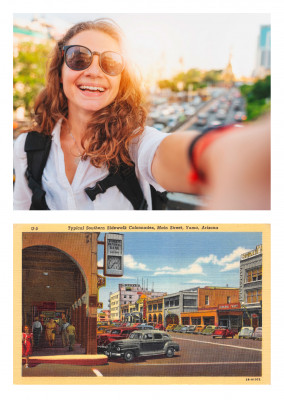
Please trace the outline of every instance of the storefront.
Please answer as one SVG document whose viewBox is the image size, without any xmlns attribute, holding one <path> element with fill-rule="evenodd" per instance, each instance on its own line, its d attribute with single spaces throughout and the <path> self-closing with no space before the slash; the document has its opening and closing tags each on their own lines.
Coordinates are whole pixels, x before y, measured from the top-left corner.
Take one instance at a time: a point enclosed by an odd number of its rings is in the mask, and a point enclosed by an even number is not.
<svg viewBox="0 0 284 400">
<path fill-rule="evenodd" d="M 240 329 L 242 325 L 242 320 L 243 312 L 240 308 L 240 303 L 233 303 L 231 304 L 220 304 L 218 308 L 218 314 L 219 326 L 225 326 L 231 328 Z"/>
<path fill-rule="evenodd" d="M 217 311 L 216 309 L 214 310 L 202 311 L 187 313 L 181 313 L 181 323 L 184 325 L 213 325 L 217 326 L 218 324 L 218 318 Z"/>
</svg>

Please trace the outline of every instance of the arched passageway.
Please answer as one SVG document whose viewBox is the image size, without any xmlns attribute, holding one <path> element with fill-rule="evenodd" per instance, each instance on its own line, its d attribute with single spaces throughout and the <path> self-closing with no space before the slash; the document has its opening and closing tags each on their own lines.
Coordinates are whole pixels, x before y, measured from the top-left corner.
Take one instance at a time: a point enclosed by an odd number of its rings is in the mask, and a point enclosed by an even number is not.
<svg viewBox="0 0 284 400">
<path fill-rule="evenodd" d="M 35 317 L 39 317 L 44 327 L 51 317 L 57 322 L 54 346 L 58 348 L 62 347 L 62 342 L 60 328 L 62 324 L 62 317 L 66 316 L 66 319 L 73 322 L 76 328 L 77 334 L 77 341 L 81 346 L 82 352 L 85 352 L 87 337 L 87 325 L 86 304 L 81 300 L 88 291 L 88 286 L 85 274 L 81 267 L 72 257 L 56 247 L 44 245 L 37 245 L 24 248 L 22 254 L 22 323 L 31 327 Z M 44 351 L 48 345 L 44 329 L 40 341 L 40 349 Z"/>
</svg>

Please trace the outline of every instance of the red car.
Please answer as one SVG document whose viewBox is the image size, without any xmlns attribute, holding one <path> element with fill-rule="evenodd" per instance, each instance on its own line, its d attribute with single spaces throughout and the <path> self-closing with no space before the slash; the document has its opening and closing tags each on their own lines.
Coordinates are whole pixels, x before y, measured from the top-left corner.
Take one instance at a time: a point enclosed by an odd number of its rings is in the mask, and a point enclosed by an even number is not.
<svg viewBox="0 0 284 400">
<path fill-rule="evenodd" d="M 166 330 L 164 326 L 162 325 L 164 324 L 155 324 L 154 327 L 157 331 L 158 330 L 165 331 Z"/>
<path fill-rule="evenodd" d="M 225 327 L 224 327 L 220 326 L 222 327 L 217 327 L 213 333 L 212 336 L 214 338 L 218 337 L 225 338 L 229 337 L 233 338 L 237 333 L 238 335 L 238 330 L 236 329 L 232 329 Z"/>
<path fill-rule="evenodd" d="M 116 340 L 126 339 L 129 337 L 130 333 L 138 329 L 135 327 L 116 327 L 118 328 L 114 328 L 108 333 L 98 334 L 97 337 L 97 344 L 98 350 L 104 350 L 107 348 L 108 344 Z"/>
</svg>

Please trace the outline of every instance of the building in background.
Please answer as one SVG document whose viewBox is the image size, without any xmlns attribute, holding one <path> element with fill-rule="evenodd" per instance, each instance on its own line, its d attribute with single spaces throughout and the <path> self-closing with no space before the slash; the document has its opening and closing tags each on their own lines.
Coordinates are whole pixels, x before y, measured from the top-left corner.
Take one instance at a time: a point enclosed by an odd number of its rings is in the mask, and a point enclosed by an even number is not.
<svg viewBox="0 0 284 400">
<path fill-rule="evenodd" d="M 253 327 L 262 326 L 262 245 L 258 245 L 255 249 L 241 255 L 240 264 L 240 291 L 239 295 L 241 306 L 243 309 L 243 319 L 244 325 L 253 326 Z"/>
<path fill-rule="evenodd" d="M 108 309 L 105 309 L 101 310 L 98 314 L 98 319 L 97 317 L 98 322 L 108 324 L 110 321 L 110 310 Z"/>
<path fill-rule="evenodd" d="M 165 326 L 172 324 L 181 324 L 181 317 L 182 313 L 188 313 L 193 312 L 198 310 L 198 287 L 197 287 L 182 291 L 172 294 L 170 294 L 164 297 L 164 322 Z"/>
<path fill-rule="evenodd" d="M 153 299 L 149 299 L 147 302 L 147 311 L 146 318 L 148 323 L 156 323 L 165 325 L 164 324 L 164 297 L 157 297 Z"/>
<path fill-rule="evenodd" d="M 141 309 L 143 305 L 141 301 L 141 296 L 144 295 L 148 298 L 154 298 L 162 296 L 166 293 L 162 292 L 156 292 L 147 288 L 140 287 L 140 284 L 118 284 L 118 290 L 114 293 L 110 293 L 110 317 L 112 321 L 118 320 L 122 320 L 121 306 L 129 305 L 127 313 L 124 306 L 123 308 L 124 320 L 133 320 L 139 320 L 143 319 L 143 315 L 141 315 Z"/>
<path fill-rule="evenodd" d="M 254 75 L 259 78 L 264 78 L 271 73 L 271 25 L 264 25 L 260 27 L 260 33 L 258 38 L 257 51 L 256 63 L 256 67 Z"/>
<path fill-rule="evenodd" d="M 239 299 L 239 288 L 219 287 L 210 287 L 208 286 L 203 288 L 197 288 L 196 292 L 197 306 L 196 311 L 183 311 L 181 314 L 181 322 L 186 325 L 221 325 L 231 327 L 235 327 L 241 325 L 241 320 L 240 315 L 242 314 L 239 309 L 239 314 L 230 315 L 236 310 L 240 308 Z M 222 315 L 222 324 L 221 324 L 219 311 L 224 309 L 226 313 Z"/>
</svg>

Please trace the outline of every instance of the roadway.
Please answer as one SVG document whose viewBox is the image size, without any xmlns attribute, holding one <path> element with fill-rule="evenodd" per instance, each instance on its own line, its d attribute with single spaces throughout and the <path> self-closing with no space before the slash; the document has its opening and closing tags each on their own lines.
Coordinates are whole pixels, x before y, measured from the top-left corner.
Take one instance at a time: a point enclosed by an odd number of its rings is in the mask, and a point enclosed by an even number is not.
<svg viewBox="0 0 284 400">
<path fill-rule="evenodd" d="M 139 358 L 130 363 L 125 362 L 123 359 L 111 359 L 107 365 L 99 366 L 82 366 L 41 364 L 27 369 L 23 368 L 23 376 L 37 377 L 50 376 L 54 377 L 59 376 L 67 377 L 71 376 L 84 377 L 95 377 L 99 376 L 112 377 L 261 377 L 262 365 L 262 342 L 249 339 L 214 339 L 210 336 L 171 333 L 172 338 L 180 344 L 181 351 L 175 354 L 174 358 L 169 358 L 160 356 L 145 358 Z"/>
</svg>

